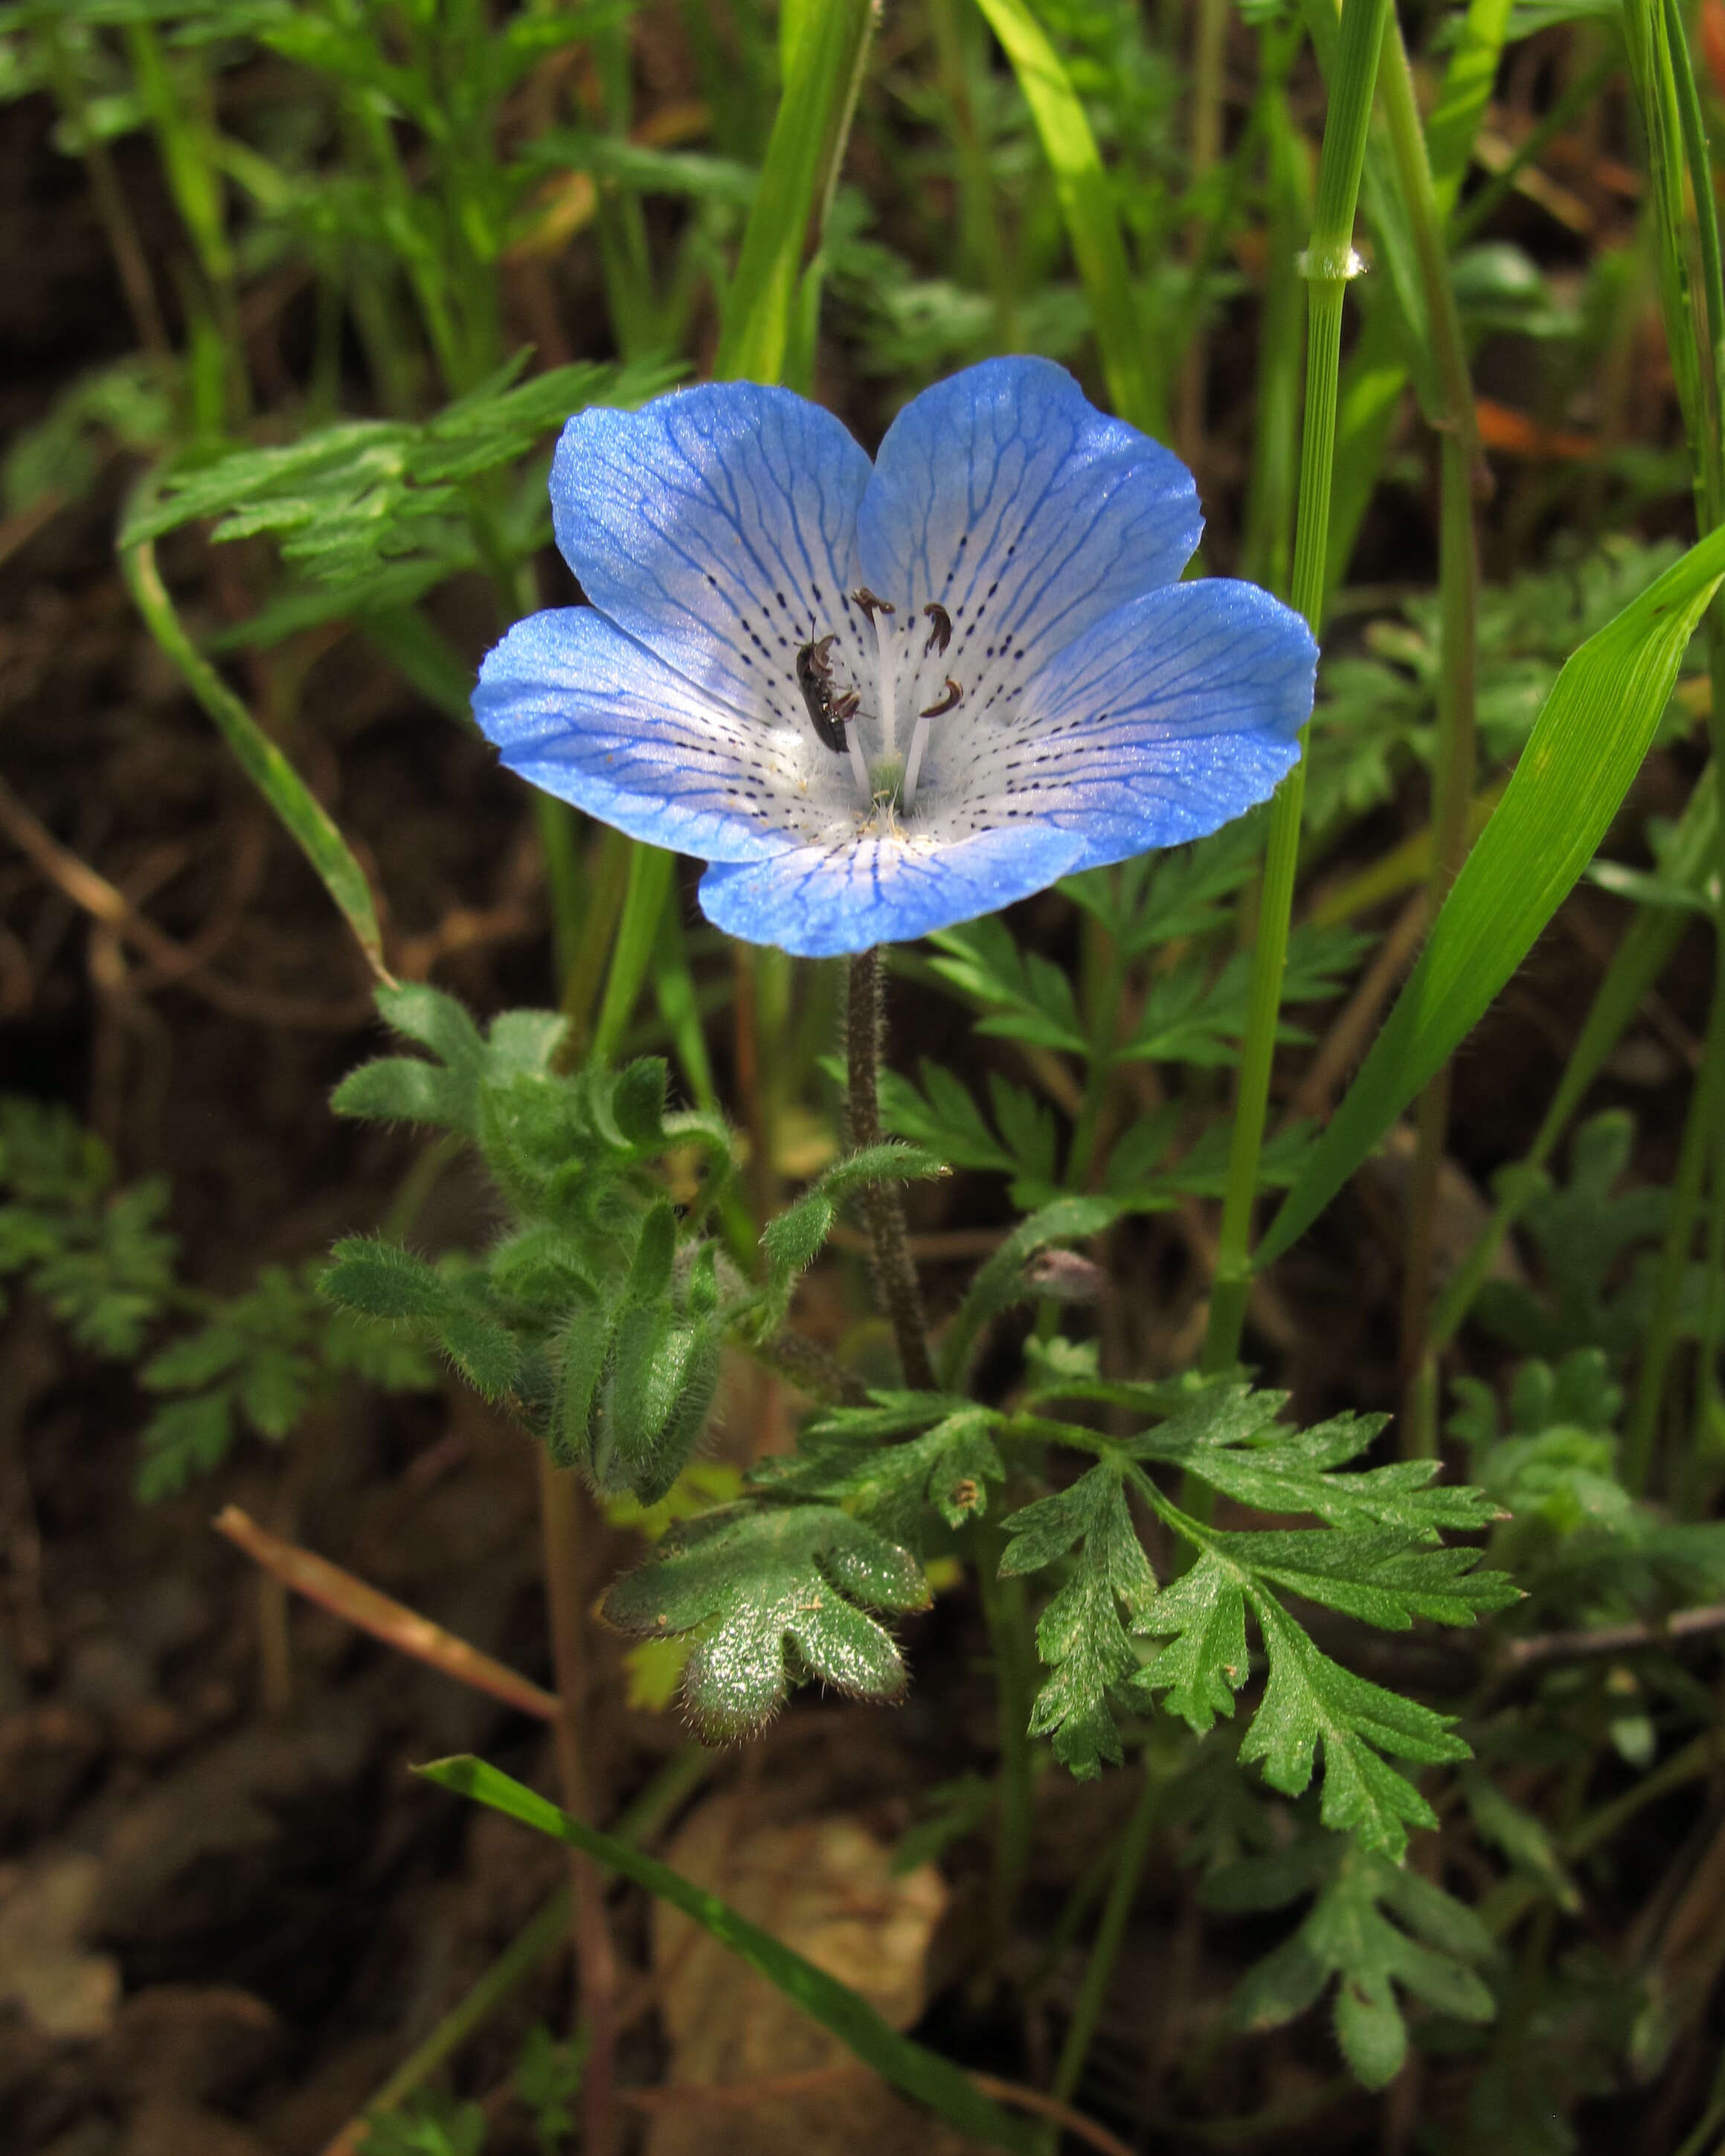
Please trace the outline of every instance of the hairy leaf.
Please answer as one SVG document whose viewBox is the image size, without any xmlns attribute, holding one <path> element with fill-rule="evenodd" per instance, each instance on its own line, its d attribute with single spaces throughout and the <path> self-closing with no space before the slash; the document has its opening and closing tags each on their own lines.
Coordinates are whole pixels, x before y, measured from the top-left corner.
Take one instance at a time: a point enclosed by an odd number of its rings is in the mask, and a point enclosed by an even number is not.
<svg viewBox="0 0 1725 2156">
<path fill-rule="evenodd" d="M 741 1736 L 761 1727 L 781 1706 L 793 1684 L 814 1677 L 855 1696 L 884 1700 L 898 1698 L 906 1681 L 902 1661 L 890 1635 L 864 1607 L 899 1613 L 927 1606 L 929 1589 L 911 1553 L 834 1507 L 729 1507 L 671 1528 L 649 1563 L 614 1584 L 601 1605 L 608 1620 L 637 1636 L 661 1637 L 695 1631 L 699 1638 L 685 1673 L 684 1702 L 698 1726 L 714 1737 Z"/>
</svg>

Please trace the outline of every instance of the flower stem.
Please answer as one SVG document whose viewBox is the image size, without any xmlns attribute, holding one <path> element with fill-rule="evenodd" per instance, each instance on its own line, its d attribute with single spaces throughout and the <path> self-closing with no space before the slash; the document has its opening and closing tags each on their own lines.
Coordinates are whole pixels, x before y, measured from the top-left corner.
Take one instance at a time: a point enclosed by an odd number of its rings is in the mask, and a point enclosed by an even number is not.
<svg viewBox="0 0 1725 2156">
<path fill-rule="evenodd" d="M 918 1390 L 936 1390 L 937 1381 L 929 1350 L 920 1286 L 908 1248 L 902 1206 L 894 1188 L 875 1182 L 865 1187 L 860 1199 L 872 1244 L 877 1291 L 893 1328 L 905 1383 Z M 884 1024 L 883 983 L 879 951 L 872 948 L 854 956 L 850 965 L 847 1024 L 848 1110 L 851 1143 L 858 1150 L 880 1143 L 881 1137 L 878 1100 L 878 1075 Z"/>
<path fill-rule="evenodd" d="M 553 1727 L 563 1809 L 578 1820 L 591 1819 L 593 1799 L 585 1769 L 583 1727 L 588 1685 L 579 1486 L 572 1473 L 557 1469 L 542 1447 L 540 1452 L 540 1499 L 545 1576 L 558 1711 Z M 570 1862 L 580 2014 L 589 2043 L 583 2082 L 583 2150 L 590 2156 L 609 2156 L 615 2144 L 614 2083 L 616 1961 L 605 1908 L 603 1876 L 590 1858 L 572 1849 Z"/>
</svg>

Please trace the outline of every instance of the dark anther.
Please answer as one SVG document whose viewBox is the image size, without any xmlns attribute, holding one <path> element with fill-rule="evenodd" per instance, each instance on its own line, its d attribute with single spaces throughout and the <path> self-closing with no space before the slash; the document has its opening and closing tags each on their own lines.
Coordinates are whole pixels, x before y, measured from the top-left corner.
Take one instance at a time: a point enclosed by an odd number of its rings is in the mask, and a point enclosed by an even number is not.
<svg viewBox="0 0 1725 2156">
<path fill-rule="evenodd" d="M 831 634 L 803 644 L 796 655 L 796 676 L 810 719 L 821 744 L 835 754 L 846 752 L 845 721 L 853 715 L 860 701 L 855 691 L 834 697 L 829 649 L 835 638 Z"/>
<path fill-rule="evenodd" d="M 929 603 L 922 609 L 924 615 L 931 619 L 933 624 L 925 647 L 924 656 L 929 655 L 937 650 L 942 654 L 947 651 L 952 635 L 952 620 L 945 608 L 937 603 Z"/>
<path fill-rule="evenodd" d="M 945 696 L 938 703 L 921 711 L 919 716 L 931 718 L 942 715 L 954 707 L 962 701 L 963 692 L 961 685 L 951 677 L 947 677 Z"/>
<path fill-rule="evenodd" d="M 861 586 L 850 595 L 869 619 L 872 627 L 875 612 L 890 615 L 896 612 L 894 605 L 880 598 L 866 586 Z"/>
</svg>

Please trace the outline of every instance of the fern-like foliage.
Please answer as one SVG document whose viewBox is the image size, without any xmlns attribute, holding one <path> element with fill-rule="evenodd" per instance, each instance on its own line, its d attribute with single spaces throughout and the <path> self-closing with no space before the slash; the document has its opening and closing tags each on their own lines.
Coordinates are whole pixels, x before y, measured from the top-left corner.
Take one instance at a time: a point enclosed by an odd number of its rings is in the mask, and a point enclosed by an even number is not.
<svg viewBox="0 0 1725 2156">
<path fill-rule="evenodd" d="M 1406 1630 L 1419 1617 L 1460 1625 L 1516 1601 L 1519 1592 L 1503 1573 L 1477 1570 L 1478 1549 L 1440 1543 L 1440 1528 L 1480 1528 L 1497 1515 L 1481 1491 L 1432 1485 L 1432 1462 L 1346 1470 L 1378 1434 L 1380 1419 L 1344 1417 L 1301 1434 L 1279 1421 L 1284 1396 L 1219 1384 L 1195 1394 L 1165 1419 L 1117 1441 L 1040 1417 L 1025 1418 L 1039 1441 L 1066 1441 L 1101 1457 L 1075 1484 L 1015 1513 L 1005 1523 L 1013 1542 L 1002 1568 L 1023 1573 L 1055 1569 L 1060 1583 L 1039 1627 L 1039 1646 L 1053 1672 L 1037 1702 L 1033 1727 L 1052 1737 L 1055 1755 L 1081 1775 L 1122 1754 L 1117 1717 L 1160 1703 L 1200 1733 L 1230 1715 L 1253 1675 L 1248 1620 L 1260 1640 L 1266 1679 L 1239 1748 L 1276 1789 L 1296 1795 L 1311 1784 L 1321 1755 L 1324 1823 L 1393 1859 L 1401 1856 L 1410 1826 L 1435 1823 L 1428 1803 L 1393 1761 L 1425 1765 L 1467 1756 L 1450 1718 L 1353 1674 L 1317 1646 L 1287 1604 L 1291 1595 L 1388 1630 Z M 1156 1462 L 1178 1467 L 1237 1502 L 1332 1522 L 1327 1527 L 1230 1530 L 1210 1527 L 1175 1507 L 1147 1470 Z M 1133 1496 L 1192 1550 L 1190 1566 L 1158 1589 L 1131 1517 Z M 1120 1406 L 1151 1404 L 1156 1389 L 1106 1384 L 1082 1376 L 1066 1382 Z"/>
<path fill-rule="evenodd" d="M 1491 2019 L 1497 2002 L 1482 1974 L 1498 1958 L 1495 1942 L 1476 1912 L 1414 1869 L 1394 1865 L 1382 1855 L 1309 1830 L 1284 1848 L 1248 1856 L 1214 1871 L 1204 1882 L 1203 1898 L 1214 1910 L 1238 1912 L 1272 1910 L 1311 1897 L 1311 1906 L 1296 1930 L 1246 1974 L 1232 1999 L 1231 2020 L 1242 2030 L 1281 2026 L 1312 2006 L 1333 1984 L 1334 2024 L 1338 2043 L 1355 2076 L 1368 2087 L 1380 2088 L 1394 2078 L 1406 2056 L 1409 2035 L 1402 2000 L 1409 1997 L 1452 2019 L 1480 2023 Z"/>
<path fill-rule="evenodd" d="M 28 1285 L 81 1348 L 117 1358 L 132 1358 L 175 1299 L 178 1245 L 163 1224 L 168 1201 L 167 1186 L 157 1178 L 120 1188 L 110 1151 L 62 1106 L 0 1095 L 0 1281 L 9 1276 Z"/>
</svg>

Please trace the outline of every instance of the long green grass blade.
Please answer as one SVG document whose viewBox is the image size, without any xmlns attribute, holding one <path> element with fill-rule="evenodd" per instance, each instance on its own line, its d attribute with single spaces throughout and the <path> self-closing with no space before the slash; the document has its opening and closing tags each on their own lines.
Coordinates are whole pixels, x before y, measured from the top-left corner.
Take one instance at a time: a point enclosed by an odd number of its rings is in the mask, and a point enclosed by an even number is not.
<svg viewBox="0 0 1725 2156">
<path fill-rule="evenodd" d="M 1015 73 L 1049 163 L 1072 250 L 1091 309 L 1095 334 L 1111 400 L 1118 416 L 1151 434 L 1164 431 L 1163 394 L 1149 362 L 1149 342 L 1142 332 L 1132 298 L 1132 284 L 1117 216 L 1096 141 L 1069 73 L 1025 0 L 976 0 Z"/>
<path fill-rule="evenodd" d="M 812 229 L 818 231 L 836 180 L 874 19 L 872 0 L 828 0 L 821 8 L 799 8 L 783 40 L 787 63 L 783 94 L 724 313 L 724 327 L 713 371 L 718 378 L 776 382 L 784 380 L 802 307 L 799 287 Z"/>
<path fill-rule="evenodd" d="M 1499 808 L 1475 846 L 1439 916 L 1421 958 L 1365 1063 L 1260 1245 L 1255 1263 L 1268 1264 L 1299 1238 L 1368 1155 L 1393 1121 L 1476 1024 L 1591 859 L 1645 757 L 1691 637 L 1725 572 L 1725 531 L 1705 538 L 1568 660 L 1547 701 Z"/>
<path fill-rule="evenodd" d="M 380 926 L 368 880 L 341 832 L 281 751 L 273 743 L 197 647 L 181 622 L 160 576 L 151 542 L 146 540 L 121 551 L 121 564 L 131 596 L 157 644 L 177 668 L 246 772 L 303 853 L 346 918 L 378 980 L 388 983 L 391 978 L 384 963 Z"/>
<path fill-rule="evenodd" d="M 593 1037 L 593 1053 L 603 1061 L 615 1055 L 649 970 L 659 937 L 660 921 L 671 887 L 675 855 L 659 848 L 636 843 L 630 850 L 622 913 Z"/>
<path fill-rule="evenodd" d="M 1040 2144 L 1037 2133 L 984 2097 L 960 2069 L 894 2030 L 866 1999 L 675 1871 L 619 1840 L 583 1824 L 492 1766 L 470 1757 L 457 1757 L 418 1769 L 429 1780 L 493 1808 L 547 1836 L 562 1840 L 689 1917 L 846 2045 L 858 2058 L 892 2084 L 979 2143 L 1024 2156 L 1034 2156 Z"/>
</svg>

